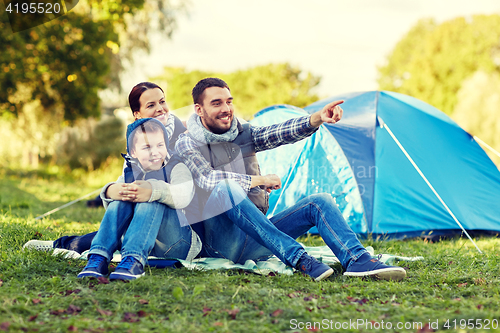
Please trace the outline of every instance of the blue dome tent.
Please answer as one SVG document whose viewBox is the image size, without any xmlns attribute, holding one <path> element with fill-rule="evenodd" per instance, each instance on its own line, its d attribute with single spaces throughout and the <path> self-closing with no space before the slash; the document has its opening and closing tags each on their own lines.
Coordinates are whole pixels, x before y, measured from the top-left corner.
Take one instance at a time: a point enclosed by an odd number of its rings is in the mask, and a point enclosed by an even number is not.
<svg viewBox="0 0 500 333">
<path fill-rule="evenodd" d="M 314 193 L 331 193 L 344 216 L 355 232 L 361 235 L 373 234 L 396 238 L 412 237 L 431 234 L 440 235 L 470 231 L 500 232 L 500 172 L 487 155 L 472 137 L 441 111 L 417 99 L 397 93 L 382 91 L 372 91 L 337 96 L 319 101 L 303 109 L 287 105 L 271 106 L 257 113 L 251 123 L 256 126 L 270 124 L 320 110 L 331 101 L 343 99 L 344 114 L 342 120 L 335 125 L 325 124 L 312 136 L 300 142 L 257 154 L 263 174 L 276 173 L 282 178 L 282 189 L 271 193 L 268 216 L 272 216 L 302 198 Z"/>
</svg>

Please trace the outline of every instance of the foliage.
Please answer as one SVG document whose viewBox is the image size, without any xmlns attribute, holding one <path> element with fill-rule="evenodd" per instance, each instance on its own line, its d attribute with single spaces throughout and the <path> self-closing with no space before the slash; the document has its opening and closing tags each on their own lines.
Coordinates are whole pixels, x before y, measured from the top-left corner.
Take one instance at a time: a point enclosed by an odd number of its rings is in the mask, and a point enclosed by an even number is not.
<svg viewBox="0 0 500 333">
<path fill-rule="evenodd" d="M 308 277 L 297 274 L 290 276 L 264 276 L 235 271 L 190 271 L 186 269 L 163 269 L 147 268 L 145 277 L 129 283 L 90 279 L 77 279 L 76 275 L 85 265 L 85 261 L 52 256 L 48 253 L 22 250 L 23 243 L 32 238 L 53 239 L 62 235 L 95 231 L 103 214 L 103 209 L 91 210 L 86 208 L 83 201 L 36 222 L 33 217 L 91 191 L 87 181 L 67 178 L 58 173 L 51 173 L 41 178 L 34 175 L 3 172 L 0 182 L 0 276 L 0 330 L 11 332 L 31 331 L 46 332 L 70 331 L 87 332 L 129 331 L 220 332 L 345 331 L 340 328 L 303 329 L 295 328 L 299 322 L 312 324 L 317 323 L 332 325 L 360 321 L 365 325 L 385 323 L 386 328 L 374 330 L 392 332 L 428 332 L 436 330 L 487 332 L 496 331 L 500 304 L 500 260 L 498 254 L 500 243 L 496 238 L 475 239 L 485 254 L 479 254 L 467 239 L 453 239 L 431 244 L 423 240 L 393 241 L 368 240 L 363 244 L 373 246 L 377 252 L 413 256 L 421 255 L 425 257 L 423 261 L 399 263 L 408 271 L 408 277 L 401 282 L 378 281 L 344 277 L 337 265 L 335 275 L 319 283 L 312 282 Z M 322 245 L 323 241 L 316 236 L 299 239 L 309 245 Z M 350 327 L 346 331 L 373 331 L 365 326 Z M 395 328 L 397 322 L 408 323 L 410 329 Z M 478 329 L 477 322 L 484 324 L 489 320 L 489 328 Z M 471 318 L 475 329 L 468 326 Z M 387 323 L 391 323 L 393 327 L 387 330 Z"/>
<path fill-rule="evenodd" d="M 319 84 L 320 78 L 308 73 L 304 73 L 298 68 L 285 63 L 258 66 L 225 74 L 221 73 L 207 72 L 197 70 L 187 71 L 183 68 L 176 68 L 166 67 L 162 75 L 150 79 L 154 82 L 167 86 L 167 101 L 171 109 L 178 109 L 192 104 L 191 90 L 199 80 L 208 77 L 221 77 L 230 87 L 238 115 L 247 119 L 252 118 L 254 114 L 263 108 L 275 104 L 290 104 L 301 108 L 318 100 L 318 96 L 311 91 Z M 180 111 L 183 116 L 182 111 L 190 113 L 192 109 Z"/>
<path fill-rule="evenodd" d="M 479 71 L 463 82 L 462 86 L 457 95 L 458 101 L 452 116 L 456 122 L 468 132 L 478 137 L 496 150 L 500 151 L 500 74 L 495 72 L 493 73 L 487 73 Z M 485 147 L 485 150 L 496 164 L 500 167 L 500 157 L 493 154 Z"/>
<path fill-rule="evenodd" d="M 42 164 L 56 164 L 69 170 L 80 168 L 91 171 L 99 167 L 110 159 L 121 159 L 120 153 L 125 152 L 125 126 L 126 120 L 119 117 L 106 115 L 98 121 L 94 118 L 76 120 L 73 126 L 61 127 L 57 115 L 48 114 L 43 116 L 36 112 L 40 102 L 36 100 L 23 106 L 23 112 L 15 119 L 5 116 L 0 119 L 0 136 L 6 144 L 0 146 L 0 165 L 25 169 L 29 167 L 36 169 L 40 167 L 39 160 L 40 156 Z"/>
<path fill-rule="evenodd" d="M 46 162 L 56 153 L 59 140 L 65 127 L 77 123 L 79 119 L 99 116 L 101 111 L 99 93 L 104 89 L 120 89 L 120 74 L 123 61 L 131 61 L 133 51 L 149 49 L 148 31 L 159 31 L 169 37 L 175 28 L 175 15 L 185 8 L 184 2 L 177 4 L 168 0 L 80 0 L 77 6 L 65 15 L 31 29 L 12 34 L 5 10 L 0 17 L 0 97 L 0 141 L 7 143 L 0 148 L 0 164 L 37 168 L 40 158 Z M 91 164 L 100 164 L 103 158 L 94 156 Z M 67 156 L 58 158 L 64 160 Z"/>
<path fill-rule="evenodd" d="M 109 70 L 111 50 L 105 45 L 109 42 L 116 43 L 118 38 L 110 22 L 95 22 L 89 18 L 71 12 L 67 15 L 30 30 L 26 30 L 15 34 L 8 34 L 5 22 L 1 23 L 0 43 L 4 45 L 4 49 L 0 54 L 0 67 L 3 73 L 0 83 L 0 100 L 6 103 L 1 106 L 4 112 L 11 112 L 17 116 L 22 110 L 23 104 L 29 101 L 37 100 L 41 102 L 40 113 L 51 113 L 54 109 L 63 111 L 64 118 L 68 120 L 74 120 L 80 117 L 97 116 L 99 112 L 98 90 L 105 88 L 109 82 L 106 76 Z M 31 91 L 29 99 L 17 99 L 13 97 L 22 86 Z"/>
<path fill-rule="evenodd" d="M 433 20 L 420 20 L 396 46 L 387 59 L 387 65 L 378 68 L 379 76 L 378 81 L 380 89 L 394 91 L 410 95 L 420 99 L 434 106 L 448 114 L 452 113 L 457 102 L 457 94 L 464 80 L 478 70 L 490 73 L 500 71 L 500 15 L 478 15 L 465 18 L 461 17 L 437 25 Z"/>
<path fill-rule="evenodd" d="M 121 69 L 121 58 L 131 54 L 132 48 L 149 50 L 147 27 L 156 27 L 170 36 L 175 24 L 174 14 L 176 9 L 168 1 L 154 0 L 82 0 L 75 8 L 66 15 L 34 28 L 15 33 L 11 33 L 5 11 L 0 22 L 0 43 L 2 47 L 0 54 L 0 69 L 3 74 L 0 79 L 0 112 L 10 112 L 17 116 L 21 111 L 24 103 L 34 100 L 41 101 L 41 113 L 49 113 L 56 109 L 62 111 L 65 120 L 73 121 L 81 117 L 98 116 L 100 111 L 98 91 L 112 84 L 119 86 L 119 73 Z M 26 87 L 31 93 L 28 99 L 18 100 L 12 98 L 20 87 Z M 124 49 L 120 50 L 120 44 L 124 44 Z"/>
<path fill-rule="evenodd" d="M 126 152 L 125 131 L 125 125 L 121 119 L 111 116 L 102 118 L 99 122 L 92 119 L 78 121 L 77 126 L 65 128 L 62 133 L 55 155 L 55 164 L 71 169 L 80 168 L 91 171 L 98 168 L 110 158 L 118 158 L 120 154 Z"/>
<path fill-rule="evenodd" d="M 60 130 L 60 123 L 61 115 L 55 109 L 53 113 L 41 114 L 37 111 L 41 108 L 39 100 L 33 100 L 23 104 L 22 112 L 15 118 L 11 113 L 5 113 L 0 119 L 0 139 L 3 143 L 0 147 L 0 165 L 9 165 L 13 167 L 30 166 L 34 168 L 38 167 L 39 156 L 46 161 L 55 151 L 55 147 L 59 139 L 57 132 Z M 28 88 L 23 86 L 16 93 L 12 98 L 18 99 L 29 98 L 31 92 Z"/>
</svg>

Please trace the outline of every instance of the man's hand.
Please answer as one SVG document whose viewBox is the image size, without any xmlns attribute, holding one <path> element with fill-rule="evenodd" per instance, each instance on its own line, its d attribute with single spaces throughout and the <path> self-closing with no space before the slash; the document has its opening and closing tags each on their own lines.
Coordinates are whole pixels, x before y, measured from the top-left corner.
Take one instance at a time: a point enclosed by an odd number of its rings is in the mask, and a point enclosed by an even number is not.
<svg viewBox="0 0 500 333">
<path fill-rule="evenodd" d="M 315 113 L 311 115 L 310 122 L 312 126 L 316 127 L 320 126 L 324 122 L 333 124 L 337 122 L 342 118 L 343 112 L 342 108 L 339 105 L 343 103 L 343 99 L 338 101 L 334 101 L 326 105 L 322 110 Z"/>
<path fill-rule="evenodd" d="M 272 190 L 276 190 L 281 188 L 281 179 L 275 174 L 269 174 L 265 176 L 266 182 L 264 185 L 266 188 L 266 190 L 269 194 Z"/>
<path fill-rule="evenodd" d="M 151 184 L 146 181 L 136 181 L 132 183 L 125 183 L 113 184 L 108 187 L 106 194 L 107 197 L 114 200 L 128 201 L 131 202 L 146 202 L 150 199 L 152 192 Z"/>
<path fill-rule="evenodd" d="M 262 185 L 265 187 L 267 192 L 269 193 L 273 190 L 275 190 L 281 188 L 281 180 L 277 175 L 273 174 L 267 174 L 269 175 L 261 176 L 251 176 L 252 180 L 251 184 L 251 188 Z"/>
</svg>

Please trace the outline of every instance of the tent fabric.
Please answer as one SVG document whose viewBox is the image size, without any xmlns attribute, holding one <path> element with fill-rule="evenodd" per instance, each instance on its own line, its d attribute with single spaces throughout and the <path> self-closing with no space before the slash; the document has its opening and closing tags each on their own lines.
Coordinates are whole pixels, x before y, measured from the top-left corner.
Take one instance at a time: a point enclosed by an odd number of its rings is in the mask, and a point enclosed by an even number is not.
<svg viewBox="0 0 500 333">
<path fill-rule="evenodd" d="M 296 144 L 256 154 L 264 173 L 276 173 L 282 178 L 282 191 L 273 191 L 270 197 L 270 217 L 307 195 L 324 192 L 331 194 L 335 199 L 343 215 L 355 232 L 361 235 L 373 234 L 396 238 L 412 237 L 430 233 L 439 234 L 461 231 L 458 225 L 388 133 L 386 126 L 390 129 L 461 224 L 468 230 L 500 232 L 500 172 L 475 140 L 446 115 L 437 109 L 417 99 L 397 93 L 382 91 L 373 91 L 346 94 L 322 100 L 303 109 L 282 105 L 270 107 L 259 112 L 251 122 L 255 126 L 270 124 L 320 110 L 330 101 L 344 99 L 342 120 L 336 124 L 325 124 L 311 137 Z"/>
<path fill-rule="evenodd" d="M 304 197 L 317 193 L 330 193 L 339 207 L 345 219 L 360 232 L 367 232 L 367 226 L 364 217 L 363 207 L 357 186 L 356 181 L 348 162 L 340 147 L 326 128 L 322 127 L 309 138 L 298 142 L 292 145 L 286 145 L 270 150 L 257 153 L 262 174 L 276 174 L 281 178 L 282 184 L 281 189 L 272 191 L 269 198 L 270 207 L 268 211 L 268 217 L 275 215 Z M 299 116 L 307 115 L 306 111 L 283 105 L 262 109 L 250 123 L 255 126 L 261 126 L 276 123 Z M 311 232 L 318 232 L 315 228 Z"/>
</svg>

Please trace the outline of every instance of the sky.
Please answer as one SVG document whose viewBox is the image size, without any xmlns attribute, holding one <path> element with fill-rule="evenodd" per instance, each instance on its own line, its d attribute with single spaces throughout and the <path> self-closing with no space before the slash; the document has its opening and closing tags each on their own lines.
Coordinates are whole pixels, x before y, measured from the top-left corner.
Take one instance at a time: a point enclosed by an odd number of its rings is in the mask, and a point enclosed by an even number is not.
<svg viewBox="0 0 500 333">
<path fill-rule="evenodd" d="M 129 91 L 134 84 L 161 73 L 164 66 L 175 66 L 209 71 L 228 72 L 264 64 L 287 62 L 322 78 L 321 82 L 316 91 L 322 98 L 348 92 L 371 90 L 377 90 L 377 66 L 381 66 L 396 44 L 420 18 L 433 18 L 439 23 L 456 17 L 477 14 L 500 14 L 500 0 L 343 0 L 255 0 L 251 1 L 235 0 L 190 0 L 187 14 L 178 17 L 178 26 L 171 39 L 157 36 L 153 38 L 152 53 L 137 58 L 134 66 L 124 76 L 124 90 Z"/>
</svg>

